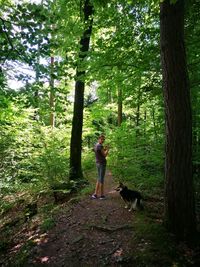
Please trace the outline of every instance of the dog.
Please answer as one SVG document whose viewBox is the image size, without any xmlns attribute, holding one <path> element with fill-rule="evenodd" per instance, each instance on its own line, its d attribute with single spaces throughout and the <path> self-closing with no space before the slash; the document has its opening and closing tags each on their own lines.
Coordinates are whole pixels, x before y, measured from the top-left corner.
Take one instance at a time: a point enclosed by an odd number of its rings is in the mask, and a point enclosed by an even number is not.
<svg viewBox="0 0 200 267">
<path fill-rule="evenodd" d="M 141 210 L 145 209 L 144 208 L 141 202 L 143 198 L 140 192 L 128 189 L 128 187 L 124 185 L 124 184 L 120 182 L 119 185 L 115 190 L 120 192 L 120 194 L 126 205 L 125 204 L 125 208 L 129 208 L 129 211 L 134 210 L 136 210 L 136 207 Z"/>
</svg>

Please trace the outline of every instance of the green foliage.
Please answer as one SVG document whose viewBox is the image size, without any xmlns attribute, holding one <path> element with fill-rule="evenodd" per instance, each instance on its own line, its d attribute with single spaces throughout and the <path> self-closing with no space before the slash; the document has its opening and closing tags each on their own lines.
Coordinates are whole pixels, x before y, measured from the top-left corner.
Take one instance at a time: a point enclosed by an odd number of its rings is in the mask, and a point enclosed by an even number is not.
<svg viewBox="0 0 200 267">
<path fill-rule="evenodd" d="M 23 266 L 28 263 L 27 262 L 31 249 L 32 247 L 33 249 L 34 243 L 32 240 L 30 240 L 26 242 L 21 248 L 19 252 L 15 255 L 14 259 L 11 260 L 13 261 L 9 263 L 9 266 L 12 267 L 18 267 Z"/>
<path fill-rule="evenodd" d="M 45 1 L 41 4 L 21 3 L 15 6 L 9 1 L 1 0 L 0 23 L 2 31 L 0 38 L 1 51 L 0 90 L 0 183 L 1 193 L 5 195 L 20 191 L 31 191 L 37 194 L 53 188 L 58 192 L 70 190 L 78 185 L 68 183 L 70 138 L 73 107 L 73 94 L 75 70 L 77 66 L 80 37 L 83 31 L 84 24 L 80 12 L 80 1 L 71 0 Z M 159 48 L 159 1 L 129 1 L 121 0 L 105 1 L 94 0 L 95 12 L 90 50 L 83 63 L 86 73 L 85 80 L 86 88 L 83 135 L 83 155 L 82 159 L 84 175 L 88 181 L 92 179 L 88 173 L 93 169 L 95 163 L 92 149 L 100 133 L 104 132 L 107 137 L 105 142 L 110 144 L 110 153 L 108 159 L 108 166 L 117 178 L 137 187 L 152 190 L 159 185 L 163 186 L 164 152 L 164 121 Z M 187 48 L 188 66 L 191 83 L 191 90 L 193 114 L 193 163 L 198 166 L 200 157 L 199 142 L 200 129 L 199 120 L 200 116 L 199 111 L 200 100 L 199 81 L 200 71 L 198 64 L 200 51 L 199 40 L 200 28 L 199 1 L 189 2 L 186 17 L 186 27 L 185 31 Z M 11 92 L 8 87 L 8 81 L 10 77 L 19 79 L 24 82 L 24 86 L 19 91 Z M 123 124 L 118 128 L 118 94 L 119 88 L 122 92 L 123 116 Z M 50 89 L 49 82 L 53 77 L 54 83 L 54 108 L 50 107 L 49 100 Z M 55 115 L 56 126 L 53 130 L 49 125 L 49 118 L 52 111 Z M 1 213 L 8 211 L 13 205 L 6 202 L 1 202 Z M 49 62 L 52 55 L 55 61 L 52 72 Z M 32 68 L 32 73 L 24 72 L 23 68 Z M 199 185 L 196 172 L 195 183 L 198 192 Z M 47 220 L 45 228 L 52 222 Z M 17 70 L 12 71 L 15 65 Z"/>
<path fill-rule="evenodd" d="M 186 46 L 187 52 L 188 68 L 190 81 L 191 91 L 192 114 L 193 118 L 193 161 L 194 169 L 199 169 L 200 163 L 200 151 L 199 147 L 200 130 L 199 132 L 200 126 L 199 122 L 200 116 L 200 109 L 198 108 L 200 104 L 199 81 L 200 69 L 198 66 L 200 49 L 200 45 L 196 45 L 200 33 L 200 29 L 199 8 L 198 10 L 199 1 L 188 1 L 187 5 L 186 14 L 186 28 L 185 32 L 186 36 Z M 199 171 L 195 172 L 195 174 L 198 175 Z"/>
<path fill-rule="evenodd" d="M 14 202 L 8 202 L 4 200 L 2 201 L 0 201 L 0 215 L 2 215 L 12 209 L 14 206 L 15 205 Z"/>
<path fill-rule="evenodd" d="M 37 121 L 33 121 L 30 117 L 34 117 L 34 110 L 28 109 L 23 109 L 10 103 L 7 109 L 2 110 L 1 123 L 3 124 L 0 130 L 1 131 L 0 140 L 1 178 L 0 176 L 1 187 L 6 187 L 6 182 L 11 183 L 13 188 L 15 183 L 39 183 L 42 181 L 47 184 L 51 184 L 56 181 L 63 181 L 67 179 L 69 168 L 68 169 L 69 147 L 69 139 L 64 128 L 60 128 L 53 130 L 48 127 L 42 127 Z"/>
<path fill-rule="evenodd" d="M 40 174 L 44 177 L 43 178 L 51 181 L 60 180 L 65 180 L 65 179 L 68 175 L 68 169 L 69 147 L 69 140 L 65 134 L 64 135 L 65 129 L 63 128 L 59 128 L 52 131 L 49 127 L 49 129 L 45 128 L 40 128 L 40 132 L 39 136 L 40 140 L 36 140 L 36 142 L 39 141 L 38 146 L 42 147 L 41 148 L 41 154 L 36 156 L 34 160 L 35 160 L 35 165 L 41 170 Z"/>
<path fill-rule="evenodd" d="M 45 232 L 49 230 L 55 226 L 55 220 L 51 217 L 46 219 L 45 219 L 41 225 L 40 227 L 43 232 Z"/>
<path fill-rule="evenodd" d="M 127 181 L 135 186 L 139 188 L 147 188 L 151 190 L 155 187 L 163 185 L 163 148 L 162 139 L 155 139 L 148 135 L 142 136 L 137 135 L 137 130 L 131 127 L 124 123 L 121 127 L 115 130 L 110 137 L 111 145 L 109 163 L 111 166 L 113 173 L 119 180 L 123 181 Z"/>
<path fill-rule="evenodd" d="M 138 266 L 147 266 L 151 267 L 156 266 L 185 266 L 181 260 L 181 256 L 176 248 L 176 243 L 168 233 L 162 224 L 155 223 L 148 218 L 148 219 L 141 214 L 139 214 L 135 223 L 135 229 L 134 229 L 136 236 L 137 240 L 139 244 L 135 251 L 134 256 Z M 158 253 L 160 257 L 155 257 Z"/>
</svg>

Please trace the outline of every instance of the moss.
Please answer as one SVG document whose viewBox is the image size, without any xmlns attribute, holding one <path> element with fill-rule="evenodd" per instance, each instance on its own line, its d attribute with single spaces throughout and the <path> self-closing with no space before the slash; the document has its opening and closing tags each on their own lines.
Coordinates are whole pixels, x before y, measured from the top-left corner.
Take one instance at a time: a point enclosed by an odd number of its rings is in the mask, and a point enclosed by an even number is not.
<svg viewBox="0 0 200 267">
<path fill-rule="evenodd" d="M 40 227 L 43 232 L 45 232 L 51 229 L 55 226 L 55 221 L 51 216 L 50 218 L 46 218 L 43 222 Z"/>
<path fill-rule="evenodd" d="M 183 257 L 183 252 L 178 250 L 177 244 L 173 238 L 173 236 L 168 233 L 163 225 L 163 224 L 155 222 L 151 218 L 147 217 L 147 213 L 138 214 L 136 221 L 134 223 L 135 238 L 134 242 L 138 244 L 134 252 L 134 258 L 137 263 L 137 266 L 160 267 L 160 266 L 165 267 L 174 266 L 179 267 L 188 266 L 186 262 L 190 260 Z"/>
<path fill-rule="evenodd" d="M 22 246 L 20 250 L 15 256 L 12 260 L 13 261 L 9 263 L 9 267 L 16 267 L 25 266 L 28 260 L 31 249 L 35 244 L 34 243 L 32 240 L 27 241 L 23 246 Z"/>
</svg>

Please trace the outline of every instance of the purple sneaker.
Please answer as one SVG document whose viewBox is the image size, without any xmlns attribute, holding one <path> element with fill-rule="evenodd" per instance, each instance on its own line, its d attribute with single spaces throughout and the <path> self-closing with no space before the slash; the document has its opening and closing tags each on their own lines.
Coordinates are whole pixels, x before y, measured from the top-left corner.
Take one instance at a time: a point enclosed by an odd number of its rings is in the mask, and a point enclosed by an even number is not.
<svg viewBox="0 0 200 267">
<path fill-rule="evenodd" d="M 90 197 L 93 199 L 97 199 L 98 198 L 96 194 L 94 194 Z"/>
<path fill-rule="evenodd" d="M 106 199 L 106 198 L 103 194 L 100 198 L 100 200 L 102 200 Z"/>
</svg>

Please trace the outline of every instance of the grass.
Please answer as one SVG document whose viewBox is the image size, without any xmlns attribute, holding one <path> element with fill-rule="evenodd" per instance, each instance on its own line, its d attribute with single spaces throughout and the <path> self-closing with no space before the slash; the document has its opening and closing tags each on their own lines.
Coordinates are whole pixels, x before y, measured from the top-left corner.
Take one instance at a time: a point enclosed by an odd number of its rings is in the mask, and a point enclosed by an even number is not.
<svg viewBox="0 0 200 267">
<path fill-rule="evenodd" d="M 15 203 L 13 202 L 14 203 L 3 201 L 1 201 L 0 204 L 0 214 L 2 215 L 6 213 L 14 207 Z"/>
<path fill-rule="evenodd" d="M 48 218 L 46 218 L 42 223 L 40 226 L 40 228 L 42 232 L 46 232 L 53 228 L 55 226 L 55 222 L 54 218 L 50 217 Z"/>
<path fill-rule="evenodd" d="M 31 240 L 27 241 L 21 248 L 20 251 L 16 254 L 14 258 L 13 257 L 10 263 L 9 262 L 9 267 L 20 267 L 27 263 L 29 257 L 29 253 L 32 247 L 34 246 L 34 242 Z"/>
<path fill-rule="evenodd" d="M 143 215 L 138 215 L 135 224 L 136 239 L 136 243 L 138 243 L 138 247 L 136 249 L 134 256 L 139 266 L 160 266 L 165 267 L 173 266 L 172 264 L 177 255 L 174 255 L 175 251 L 172 241 L 162 225 L 153 223 L 147 218 L 145 214 Z"/>
<path fill-rule="evenodd" d="M 149 211 L 145 211 L 141 213 L 137 213 L 137 215 L 135 218 L 134 225 L 135 239 L 133 240 L 133 244 L 137 244 L 137 247 L 135 247 L 133 258 L 135 259 L 136 265 L 138 267 L 183 267 L 196 266 L 194 257 L 196 253 L 194 249 L 189 248 L 186 244 L 182 243 L 177 243 L 172 235 L 167 231 L 162 222 L 162 219 L 158 220 L 152 217 Z"/>
</svg>

